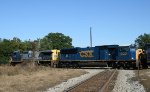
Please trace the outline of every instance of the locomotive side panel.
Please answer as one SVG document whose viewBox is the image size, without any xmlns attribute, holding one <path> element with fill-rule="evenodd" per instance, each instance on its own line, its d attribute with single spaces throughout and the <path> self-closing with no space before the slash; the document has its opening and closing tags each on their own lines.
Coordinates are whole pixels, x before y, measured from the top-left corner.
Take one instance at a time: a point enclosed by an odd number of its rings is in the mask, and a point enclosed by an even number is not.
<svg viewBox="0 0 150 92">
<path fill-rule="evenodd" d="M 117 59 L 118 60 L 122 61 L 121 60 L 127 61 L 134 60 L 135 62 L 136 58 L 136 49 L 134 48 L 130 48 L 130 46 L 120 46 L 118 50 L 118 54 Z"/>
<path fill-rule="evenodd" d="M 150 66 L 150 42 L 149 44 L 145 44 L 145 49 L 147 57 L 147 62 Z"/>
<path fill-rule="evenodd" d="M 77 58 L 78 56 L 77 60 L 98 60 L 99 58 L 99 49 L 96 47 L 90 47 L 86 48 L 82 48 L 78 49 L 79 53 L 78 51 Z"/>
<path fill-rule="evenodd" d="M 116 56 L 118 55 L 118 45 L 106 45 L 98 47 L 100 48 L 99 51 L 100 54 L 99 55 L 100 59 L 98 60 L 106 60 L 107 61 L 112 60 L 116 60 Z"/>
<path fill-rule="evenodd" d="M 60 52 L 60 60 L 76 60 L 77 55 L 78 51 L 78 49 L 76 48 L 71 48 L 69 49 L 61 49 Z"/>
<path fill-rule="evenodd" d="M 73 60 L 77 61 L 78 59 L 78 61 L 85 60 L 98 60 L 99 58 L 99 52 L 98 48 L 94 47 L 90 47 L 92 48 L 78 48 L 66 49 L 62 49 L 60 53 L 61 53 L 61 57 L 60 55 L 61 60 Z"/>
</svg>

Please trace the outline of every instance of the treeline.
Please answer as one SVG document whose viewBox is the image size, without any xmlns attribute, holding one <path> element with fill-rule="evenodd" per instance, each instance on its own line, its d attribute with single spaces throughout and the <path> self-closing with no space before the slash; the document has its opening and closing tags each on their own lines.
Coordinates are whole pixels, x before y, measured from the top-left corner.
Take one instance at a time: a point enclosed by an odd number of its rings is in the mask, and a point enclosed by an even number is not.
<svg viewBox="0 0 150 92">
<path fill-rule="evenodd" d="M 28 41 L 23 41 L 20 39 L 16 37 L 15 37 L 12 39 L 0 39 L 0 64 L 4 64 L 8 63 L 8 62 L 10 59 L 12 52 L 18 50 L 22 51 L 35 50 L 44 50 L 59 49 L 66 48 L 70 48 L 74 47 L 72 45 L 72 38 L 68 37 L 70 36 L 65 36 L 64 34 L 60 33 L 50 33 L 44 37 L 40 39 L 37 39 L 33 41 L 27 40 Z M 135 41 L 134 45 L 138 47 L 139 48 L 143 48 L 145 43 L 150 43 L 150 34 L 146 34 L 145 32 L 145 34 L 138 36 L 135 40 Z"/>
<path fill-rule="evenodd" d="M 143 49 L 145 44 L 148 43 L 150 43 L 150 33 L 146 34 L 148 33 L 144 33 L 144 34 L 137 37 L 135 41 L 135 44 L 137 48 L 139 48 Z"/>
<path fill-rule="evenodd" d="M 20 39 L 16 37 L 15 37 L 12 39 L 0 39 L 0 64 L 5 64 L 9 62 L 12 52 L 17 50 L 21 51 L 36 50 L 45 50 L 56 49 L 69 48 L 73 47 L 72 44 L 72 38 L 68 37 L 70 36 L 65 36 L 64 34 L 60 33 L 50 33 L 44 37 L 40 39 L 37 39 L 33 41 L 27 40 L 28 41 L 23 41 Z"/>
<path fill-rule="evenodd" d="M 14 50 L 23 50 L 21 51 L 26 50 L 27 50 L 31 48 L 30 43 L 29 41 L 25 41 L 23 42 L 18 38 L 14 37 L 12 40 L 8 39 L 1 39 L 0 42 L 0 62 L 3 63 L 7 63 L 10 58 L 11 54 Z"/>
</svg>

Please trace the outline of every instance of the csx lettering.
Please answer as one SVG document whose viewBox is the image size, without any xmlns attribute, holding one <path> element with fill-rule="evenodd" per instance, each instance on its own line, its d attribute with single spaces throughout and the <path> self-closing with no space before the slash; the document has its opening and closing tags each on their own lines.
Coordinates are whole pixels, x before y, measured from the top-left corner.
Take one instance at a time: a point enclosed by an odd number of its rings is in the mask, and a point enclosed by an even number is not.
<svg viewBox="0 0 150 92">
<path fill-rule="evenodd" d="M 92 55 L 93 51 L 82 51 L 80 52 L 79 52 L 81 57 L 85 57 L 88 58 L 95 57 Z"/>
</svg>

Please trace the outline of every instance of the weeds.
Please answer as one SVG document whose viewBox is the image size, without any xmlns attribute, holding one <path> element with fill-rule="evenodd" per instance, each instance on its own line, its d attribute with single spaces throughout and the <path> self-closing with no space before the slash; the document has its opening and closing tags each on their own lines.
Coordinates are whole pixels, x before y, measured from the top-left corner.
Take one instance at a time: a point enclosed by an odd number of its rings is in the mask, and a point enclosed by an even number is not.
<svg viewBox="0 0 150 92">
<path fill-rule="evenodd" d="M 25 74 L 23 75 L 29 74 L 33 72 L 35 72 L 40 70 L 44 70 L 49 67 L 39 66 L 38 66 L 32 63 L 25 63 L 23 64 L 22 64 L 14 66 L 4 65 L 0 66 L 0 76 L 3 75 L 12 76 L 20 74 Z"/>
</svg>

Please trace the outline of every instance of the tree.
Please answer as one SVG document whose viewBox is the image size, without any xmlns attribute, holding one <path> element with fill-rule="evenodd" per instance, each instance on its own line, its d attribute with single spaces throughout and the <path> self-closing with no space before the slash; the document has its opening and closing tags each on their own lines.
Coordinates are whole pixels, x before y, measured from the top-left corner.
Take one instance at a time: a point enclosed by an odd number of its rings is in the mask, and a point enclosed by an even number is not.
<svg viewBox="0 0 150 92">
<path fill-rule="evenodd" d="M 67 48 L 71 48 L 72 46 L 72 38 L 68 37 L 70 36 L 65 36 L 64 34 L 60 33 L 50 33 L 42 39 L 40 41 L 41 44 L 40 45 L 41 48 L 39 49 L 43 50 L 58 49 Z"/>
<path fill-rule="evenodd" d="M 17 50 L 24 51 L 30 49 L 31 51 L 30 47 L 31 49 L 29 41 L 25 42 L 22 42 L 19 38 L 15 37 L 11 40 L 5 39 L 4 39 L 0 41 L 0 64 L 3 64 L 8 63 L 9 58 L 10 60 L 11 55 L 13 52 L 13 51 Z"/>
<path fill-rule="evenodd" d="M 135 44 L 138 48 L 142 48 L 143 49 L 145 44 L 148 43 L 150 43 L 150 34 L 143 33 L 145 34 L 138 36 L 138 38 L 136 38 L 135 43 Z"/>
<path fill-rule="evenodd" d="M 64 34 L 60 33 L 50 33 L 42 39 L 38 39 L 34 41 L 31 42 L 30 40 L 26 41 L 21 41 L 19 38 L 15 37 L 11 40 L 9 39 L 0 39 L 0 64 L 3 64 L 8 63 L 8 59 L 9 61 L 11 54 L 14 52 L 12 51 L 18 50 L 23 51 L 34 50 L 38 50 L 40 46 L 40 50 L 48 50 L 55 49 L 70 48 L 72 47 L 72 38 L 68 37 L 70 36 L 65 36 Z"/>
<path fill-rule="evenodd" d="M 4 39 L 0 44 L 0 64 L 4 64 L 8 62 L 10 55 L 11 54 L 13 50 L 11 46 L 12 45 L 10 40 Z"/>
</svg>

